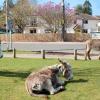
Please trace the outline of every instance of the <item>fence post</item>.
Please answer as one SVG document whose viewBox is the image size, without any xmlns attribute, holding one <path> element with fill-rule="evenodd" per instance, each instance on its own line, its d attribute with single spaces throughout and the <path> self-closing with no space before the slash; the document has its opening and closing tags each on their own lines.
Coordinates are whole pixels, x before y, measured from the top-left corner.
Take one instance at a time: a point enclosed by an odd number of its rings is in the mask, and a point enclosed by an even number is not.
<svg viewBox="0 0 100 100">
<path fill-rule="evenodd" d="M 42 49 L 41 51 L 41 55 L 44 60 L 45 58 L 45 50 Z"/>
<path fill-rule="evenodd" d="M 13 58 L 16 58 L 16 49 L 14 47 L 13 52 Z"/>
<path fill-rule="evenodd" d="M 0 58 L 4 57 L 3 56 L 2 50 L 1 39 L 0 41 Z"/>
<path fill-rule="evenodd" d="M 100 59 L 100 53 L 99 55 L 99 61 Z"/>
<path fill-rule="evenodd" d="M 74 52 L 74 59 L 77 60 L 77 49 L 75 49 Z"/>
<path fill-rule="evenodd" d="M 0 57 L 1 55 L 1 39 L 0 41 Z"/>
</svg>

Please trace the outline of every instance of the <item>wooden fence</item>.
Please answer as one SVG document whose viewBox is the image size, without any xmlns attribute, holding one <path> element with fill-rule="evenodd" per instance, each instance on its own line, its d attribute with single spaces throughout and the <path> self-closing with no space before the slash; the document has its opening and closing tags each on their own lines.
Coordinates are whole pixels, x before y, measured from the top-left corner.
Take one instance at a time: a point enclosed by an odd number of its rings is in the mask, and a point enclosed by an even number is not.
<svg viewBox="0 0 100 100">
<path fill-rule="evenodd" d="M 12 43 L 13 57 L 16 58 L 16 50 L 21 51 L 40 51 L 41 52 L 41 56 L 44 60 L 46 57 L 46 52 L 61 51 L 73 50 L 74 58 L 76 60 L 77 60 L 78 52 L 78 50 L 84 50 L 85 52 L 86 46 L 84 42 L 14 42 Z M 8 44 L 7 43 L 3 43 L 3 48 L 2 46 L 3 50 L 7 50 Z"/>
</svg>

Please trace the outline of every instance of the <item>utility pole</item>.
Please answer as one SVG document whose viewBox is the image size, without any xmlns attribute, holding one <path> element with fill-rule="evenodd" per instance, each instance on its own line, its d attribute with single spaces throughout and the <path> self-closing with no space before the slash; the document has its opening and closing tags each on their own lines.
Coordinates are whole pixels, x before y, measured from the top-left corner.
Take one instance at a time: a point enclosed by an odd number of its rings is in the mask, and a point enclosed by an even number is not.
<svg viewBox="0 0 100 100">
<path fill-rule="evenodd" d="M 11 17 L 10 19 L 11 15 L 9 9 L 9 5 L 8 4 L 9 0 L 5 0 L 6 6 L 6 36 L 7 46 L 7 50 L 11 50 L 12 48 L 12 28 L 11 25 L 12 27 L 11 22 Z M 9 29 L 9 33 L 8 31 Z"/>
<path fill-rule="evenodd" d="M 65 41 L 65 33 L 66 35 L 65 26 L 65 7 L 64 0 L 62 0 L 62 34 L 61 35 L 62 41 Z"/>
<path fill-rule="evenodd" d="M 9 49 L 8 36 L 8 0 L 5 0 L 6 6 L 6 37 L 7 47 L 7 51 Z"/>
</svg>

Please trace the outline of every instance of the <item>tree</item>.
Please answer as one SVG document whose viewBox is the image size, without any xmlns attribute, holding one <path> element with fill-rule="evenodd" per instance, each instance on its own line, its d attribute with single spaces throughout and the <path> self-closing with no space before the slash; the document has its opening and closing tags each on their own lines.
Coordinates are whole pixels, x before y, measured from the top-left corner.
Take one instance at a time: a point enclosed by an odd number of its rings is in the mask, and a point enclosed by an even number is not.
<svg viewBox="0 0 100 100">
<path fill-rule="evenodd" d="M 33 4 L 32 6 L 28 0 L 17 0 L 17 2 L 14 8 L 13 9 L 13 19 L 16 27 L 17 25 L 19 32 L 23 32 L 24 27 L 25 27 L 28 20 L 28 16 L 31 16 L 33 13 L 34 9 Z"/>
<path fill-rule="evenodd" d="M 56 6 L 51 2 L 47 2 L 46 4 L 40 5 L 38 7 L 38 14 L 42 19 L 46 21 L 46 22 L 49 26 L 50 30 L 51 28 L 54 33 L 55 30 L 55 33 L 58 28 L 60 23 L 61 23 L 61 18 L 60 20 L 61 16 L 61 12 L 60 14 L 61 10 L 62 9 L 58 6 L 60 5 L 56 5 Z"/>
<path fill-rule="evenodd" d="M 75 7 L 75 11 L 78 13 L 82 13 L 92 15 L 92 6 L 90 2 L 88 1 L 90 0 L 86 0 L 83 5 L 79 4 Z"/>
<path fill-rule="evenodd" d="M 9 10 L 13 8 L 14 6 L 13 0 L 7 0 L 7 6 Z M 6 7 L 6 0 L 4 0 L 3 6 L 3 10 L 5 13 Z"/>
<path fill-rule="evenodd" d="M 12 16 L 11 15 L 11 11 L 14 6 L 13 0 L 7 0 L 7 9 L 6 8 L 6 0 L 4 0 L 3 6 L 4 7 L 0 8 L 0 27 L 1 27 L 5 28 L 6 24 L 5 22 L 6 16 L 8 17 L 7 18 L 10 20 Z M 6 12 L 7 10 L 7 15 Z"/>
<path fill-rule="evenodd" d="M 92 15 L 92 6 L 90 2 L 88 1 L 90 0 L 86 0 L 83 5 L 83 13 L 87 14 Z"/>
<path fill-rule="evenodd" d="M 83 6 L 80 4 L 79 4 L 75 7 L 75 11 L 79 13 L 83 13 Z"/>
<path fill-rule="evenodd" d="M 0 13 L 2 13 L 2 8 L 0 6 Z"/>
<path fill-rule="evenodd" d="M 39 5 L 38 8 L 38 15 L 43 19 L 44 19 L 49 26 L 50 29 L 52 29 L 52 32 L 56 32 L 61 28 L 63 21 L 63 17 L 62 19 L 63 14 L 62 16 L 63 12 L 62 14 L 62 8 L 61 4 L 55 4 L 52 2 L 48 2 L 42 5 Z M 68 8 L 70 7 L 65 7 L 65 15 L 66 23 L 66 27 L 70 25 L 72 23 L 73 19 L 72 15 L 73 16 L 74 15 L 73 11 L 74 13 L 73 9 Z"/>
<path fill-rule="evenodd" d="M 0 14 L 0 28 L 4 28 L 5 22 L 5 15 L 1 9 Z"/>
<path fill-rule="evenodd" d="M 8 0 L 8 4 L 9 8 L 13 8 L 14 6 L 13 0 Z"/>
</svg>

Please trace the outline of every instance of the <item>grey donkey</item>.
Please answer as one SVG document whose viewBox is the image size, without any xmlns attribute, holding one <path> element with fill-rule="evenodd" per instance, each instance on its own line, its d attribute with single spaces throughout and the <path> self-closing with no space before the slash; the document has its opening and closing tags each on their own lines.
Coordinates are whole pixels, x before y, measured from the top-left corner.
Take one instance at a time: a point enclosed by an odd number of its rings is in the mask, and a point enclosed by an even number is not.
<svg viewBox="0 0 100 100">
<path fill-rule="evenodd" d="M 34 72 L 29 75 L 26 79 L 25 83 L 26 89 L 31 96 L 46 96 L 46 94 L 38 94 L 44 90 L 48 91 L 49 93 L 53 95 L 54 94 L 63 89 L 64 89 L 64 87 L 65 81 L 68 81 L 72 79 L 73 77 L 73 75 L 71 67 L 68 63 L 63 61 L 59 59 L 57 60 L 61 63 L 60 64 L 52 65 L 53 66 L 48 66 L 48 67 L 37 72 Z M 63 75 L 66 80 L 61 80 L 60 81 L 59 75 Z"/>
</svg>

